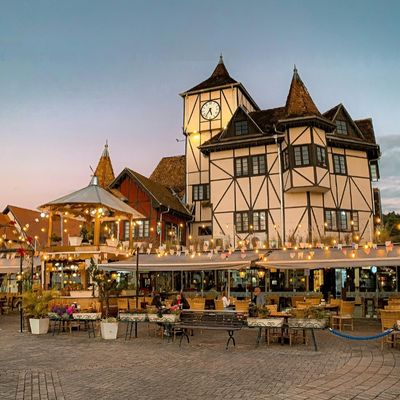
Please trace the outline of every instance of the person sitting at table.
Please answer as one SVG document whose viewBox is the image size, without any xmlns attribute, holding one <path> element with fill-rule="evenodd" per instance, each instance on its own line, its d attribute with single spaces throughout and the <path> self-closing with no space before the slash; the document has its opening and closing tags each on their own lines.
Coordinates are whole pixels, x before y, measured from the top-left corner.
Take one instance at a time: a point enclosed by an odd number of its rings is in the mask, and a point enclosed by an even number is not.
<svg viewBox="0 0 400 400">
<path fill-rule="evenodd" d="M 173 306 L 177 305 L 182 309 L 190 309 L 190 306 L 187 300 L 182 293 L 178 293 L 176 297 L 173 301 L 171 305 Z"/>
<path fill-rule="evenodd" d="M 261 307 L 265 305 L 265 297 L 266 296 L 262 295 L 260 287 L 256 287 L 254 290 L 253 294 L 252 303 L 254 303 L 257 307 Z"/>
<path fill-rule="evenodd" d="M 230 306 L 230 299 L 228 299 L 225 292 L 222 293 L 222 297 L 223 307 L 225 308 L 229 308 Z"/>
<path fill-rule="evenodd" d="M 162 306 L 161 297 L 159 294 L 155 294 L 152 300 L 151 305 L 152 306 L 154 306 L 158 308 L 159 309 L 161 309 L 163 305 Z"/>
</svg>

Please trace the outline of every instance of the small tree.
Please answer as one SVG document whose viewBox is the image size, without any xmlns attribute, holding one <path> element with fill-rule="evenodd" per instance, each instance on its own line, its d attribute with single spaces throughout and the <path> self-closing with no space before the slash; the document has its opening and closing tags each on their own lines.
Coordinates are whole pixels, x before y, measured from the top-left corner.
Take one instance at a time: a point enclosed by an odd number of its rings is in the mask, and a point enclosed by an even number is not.
<svg viewBox="0 0 400 400">
<path fill-rule="evenodd" d="M 90 264 L 88 268 L 88 272 L 93 282 L 97 284 L 98 288 L 99 296 L 102 306 L 105 305 L 105 318 L 108 318 L 109 312 L 109 302 L 110 292 L 118 290 L 118 285 L 116 279 L 108 272 L 99 269 L 97 265 L 92 258 Z"/>
</svg>

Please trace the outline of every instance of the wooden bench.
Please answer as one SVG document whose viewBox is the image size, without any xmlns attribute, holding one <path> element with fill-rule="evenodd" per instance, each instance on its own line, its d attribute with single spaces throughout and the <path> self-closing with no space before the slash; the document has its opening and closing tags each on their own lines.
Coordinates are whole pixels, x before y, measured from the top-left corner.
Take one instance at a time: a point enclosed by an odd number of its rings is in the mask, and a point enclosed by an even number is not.
<svg viewBox="0 0 400 400">
<path fill-rule="evenodd" d="M 197 311 L 183 310 L 180 316 L 180 321 L 174 324 L 174 329 L 182 329 L 182 334 L 179 345 L 180 347 L 184 337 L 186 337 L 188 343 L 190 342 L 187 330 L 199 329 L 204 330 L 226 330 L 229 336 L 226 345 L 226 349 L 228 349 L 230 342 L 235 346 L 234 332 L 240 330 L 245 324 L 245 316 L 234 312 L 216 311 Z"/>
</svg>

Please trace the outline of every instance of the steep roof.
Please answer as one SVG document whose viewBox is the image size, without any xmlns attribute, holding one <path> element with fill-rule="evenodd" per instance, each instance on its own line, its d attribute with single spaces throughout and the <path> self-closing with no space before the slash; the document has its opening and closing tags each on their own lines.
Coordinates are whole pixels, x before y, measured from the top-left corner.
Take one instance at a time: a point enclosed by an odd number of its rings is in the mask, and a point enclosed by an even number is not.
<svg viewBox="0 0 400 400">
<path fill-rule="evenodd" d="M 106 142 L 103 152 L 100 158 L 94 174 L 98 177 L 98 185 L 104 188 L 108 187 L 115 178 L 111 160 L 108 149 L 108 142 Z"/>
<path fill-rule="evenodd" d="M 137 172 L 132 170 L 126 167 L 117 178 L 114 182 L 118 181 L 118 180 L 123 174 L 127 173 L 137 181 L 144 190 L 148 192 L 151 197 L 160 205 L 167 207 L 181 214 L 189 217 L 191 214 L 186 208 L 177 196 L 173 194 L 169 188 L 142 175 Z"/>
<path fill-rule="evenodd" d="M 295 66 L 285 107 L 286 107 L 286 117 L 290 118 L 312 116 L 319 116 L 321 115 L 310 95 L 306 87 L 302 81 Z"/>
<path fill-rule="evenodd" d="M 250 112 L 249 114 L 257 124 L 265 133 L 269 132 L 274 133 L 274 126 L 279 120 L 284 118 L 286 114 L 286 107 L 278 107 L 274 108 L 265 110 Z"/>
<path fill-rule="evenodd" d="M 193 87 L 186 92 L 196 91 L 210 88 L 215 87 L 223 86 L 225 85 L 239 83 L 230 76 L 227 70 L 223 61 L 222 54 L 218 63 L 216 67 L 210 77 L 199 84 Z"/>
<path fill-rule="evenodd" d="M 158 164 L 150 176 L 150 179 L 171 189 L 182 197 L 185 191 L 186 158 L 183 154 L 178 156 L 163 157 Z"/>
<path fill-rule="evenodd" d="M 45 246 L 47 241 L 48 219 L 40 216 L 41 213 L 37 211 L 10 205 L 7 206 L 3 213 L 6 214 L 10 211 L 21 229 L 26 227 L 26 231 L 23 232 L 26 237 L 37 237 L 37 239 L 39 246 Z M 64 243 L 68 243 L 68 236 L 79 236 L 80 232 L 79 221 L 65 217 L 63 219 L 63 229 L 67 229 L 67 232 L 61 231 L 61 225 L 60 216 L 56 215 L 53 219 L 53 233 L 59 237 L 63 236 Z M 65 219 L 68 222 L 64 222 Z"/>
<path fill-rule="evenodd" d="M 373 125 L 371 117 L 366 119 L 357 120 L 353 120 L 363 134 L 366 140 L 370 143 L 376 143 L 376 140 Z"/>
</svg>

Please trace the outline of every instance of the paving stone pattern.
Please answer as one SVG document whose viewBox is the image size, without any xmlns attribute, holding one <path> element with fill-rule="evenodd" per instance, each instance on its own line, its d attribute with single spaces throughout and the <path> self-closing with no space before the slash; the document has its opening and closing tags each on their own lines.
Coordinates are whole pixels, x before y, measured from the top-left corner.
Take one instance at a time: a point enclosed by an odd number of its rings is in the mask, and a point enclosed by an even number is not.
<svg viewBox="0 0 400 400">
<path fill-rule="evenodd" d="M 351 399 L 363 400 L 376 399 L 385 400 L 400 399 L 400 350 L 387 348 L 381 353 L 379 341 L 349 341 L 336 337 L 325 331 L 316 333 L 320 351 L 314 352 L 312 346 L 297 344 L 292 347 L 276 344 L 255 346 L 256 330 L 242 330 L 236 334 L 236 347 L 225 351 L 226 332 L 196 331 L 189 344 L 168 343 L 159 336 L 149 335 L 147 324 L 139 324 L 139 339 L 124 341 L 123 324 L 117 341 L 105 341 L 99 337 L 89 339 L 86 332 L 61 333 L 54 336 L 50 334 L 37 336 L 26 333 L 18 334 L 18 317 L 14 315 L 0 316 L 0 400 L 42 400 L 161 399 L 165 400 L 174 399 L 186 400 L 203 399 L 269 399 L 273 400 L 328 399 L 340 400 Z M 377 322 L 370 321 L 356 323 L 357 334 L 369 334 L 378 332 L 381 328 Z"/>
</svg>

